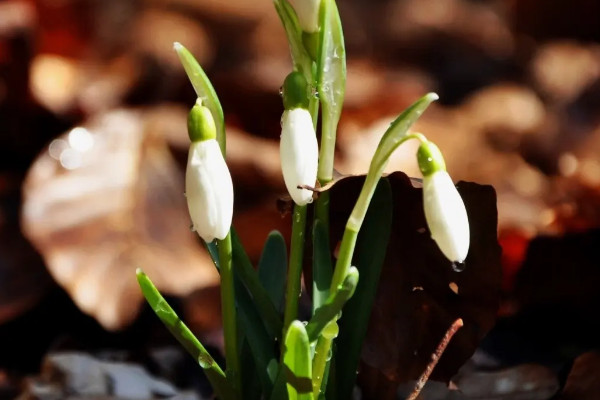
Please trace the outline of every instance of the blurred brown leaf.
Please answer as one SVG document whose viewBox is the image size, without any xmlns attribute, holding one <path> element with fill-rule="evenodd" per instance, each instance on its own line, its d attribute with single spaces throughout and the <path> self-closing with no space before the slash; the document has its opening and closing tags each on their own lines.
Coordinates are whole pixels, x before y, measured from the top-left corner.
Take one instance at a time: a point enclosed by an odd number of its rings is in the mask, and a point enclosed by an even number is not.
<svg viewBox="0 0 600 400">
<path fill-rule="evenodd" d="M 576 360 L 568 376 L 562 393 L 559 397 L 560 400 L 590 400 L 597 399 L 600 393 L 600 354 L 597 350 L 580 355 Z"/>
<path fill-rule="evenodd" d="M 43 256 L 53 277 L 65 288 L 79 307 L 99 320 L 107 329 L 121 328 L 136 316 L 142 298 L 134 275 L 135 267 L 142 267 L 162 291 L 180 296 L 199 288 L 217 284 L 217 274 L 207 254 L 202 251 L 195 234 L 191 233 L 183 191 L 183 174 L 177 167 L 159 131 L 148 129 L 145 122 L 151 111 L 117 110 L 100 115 L 87 123 L 54 140 L 31 167 L 23 187 L 24 199 L 22 222 L 24 232 Z"/>
</svg>

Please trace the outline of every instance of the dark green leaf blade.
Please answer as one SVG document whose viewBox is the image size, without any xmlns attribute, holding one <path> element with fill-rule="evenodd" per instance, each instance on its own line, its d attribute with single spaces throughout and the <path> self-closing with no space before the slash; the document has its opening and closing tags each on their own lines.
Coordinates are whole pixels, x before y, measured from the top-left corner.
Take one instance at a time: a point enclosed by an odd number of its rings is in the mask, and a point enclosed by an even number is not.
<svg viewBox="0 0 600 400">
<path fill-rule="evenodd" d="M 264 246 L 258 266 L 258 274 L 260 282 L 265 289 L 270 299 L 274 305 L 277 311 L 282 312 L 283 307 L 287 269 L 287 250 L 285 240 L 280 232 L 276 231 L 272 231 L 268 236 Z"/>
<path fill-rule="evenodd" d="M 273 303 L 260 281 L 257 273 L 254 269 L 237 234 L 232 227 L 231 232 L 233 252 L 233 265 L 235 273 L 240 279 L 248 290 L 252 300 L 266 328 L 268 333 L 273 339 L 278 338 L 282 330 L 282 321 Z"/>
<path fill-rule="evenodd" d="M 344 349 L 335 354 L 336 397 L 340 399 L 350 398 L 353 389 L 363 341 L 366 333 L 384 259 L 392 225 L 392 193 L 388 179 L 381 179 L 376 189 L 357 240 L 353 262 L 360 272 L 361 279 L 352 298 L 345 306 L 343 317 L 339 320 L 340 330 L 336 345 L 338 349 Z"/>
<path fill-rule="evenodd" d="M 329 291 L 333 272 L 332 259 L 332 255 L 329 244 L 329 234 L 324 223 L 316 218 L 313 228 L 313 268 L 312 272 L 313 284 L 313 315 L 326 301 L 329 295 Z"/>
</svg>

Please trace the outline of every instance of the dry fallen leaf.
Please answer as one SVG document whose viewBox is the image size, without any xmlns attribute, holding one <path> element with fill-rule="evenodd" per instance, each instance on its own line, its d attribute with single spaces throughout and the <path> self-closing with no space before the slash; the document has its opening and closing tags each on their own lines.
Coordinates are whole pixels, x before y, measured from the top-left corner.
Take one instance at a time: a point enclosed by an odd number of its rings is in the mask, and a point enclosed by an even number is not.
<svg viewBox="0 0 600 400">
<path fill-rule="evenodd" d="M 148 129 L 144 122 L 152 111 L 115 110 L 101 115 L 54 140 L 33 164 L 23 186 L 22 224 L 24 233 L 42 255 L 54 279 L 64 287 L 79 307 L 110 329 L 121 328 L 136 316 L 142 297 L 137 285 L 134 272 L 137 267 L 143 268 L 161 290 L 176 295 L 183 295 L 200 288 L 217 284 L 217 274 L 207 254 L 202 250 L 195 234 L 191 233 L 183 191 L 183 177 L 170 153 L 162 136 L 156 129 Z"/>
</svg>

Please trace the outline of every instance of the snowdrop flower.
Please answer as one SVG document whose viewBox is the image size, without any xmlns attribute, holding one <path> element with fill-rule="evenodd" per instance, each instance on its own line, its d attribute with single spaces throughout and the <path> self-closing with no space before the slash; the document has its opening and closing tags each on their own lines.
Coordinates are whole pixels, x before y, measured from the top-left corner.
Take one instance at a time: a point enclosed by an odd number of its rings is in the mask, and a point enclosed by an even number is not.
<svg viewBox="0 0 600 400">
<path fill-rule="evenodd" d="M 461 197 L 447 172 L 444 160 L 438 147 L 431 142 L 422 142 L 418 150 L 417 155 L 419 166 L 423 175 L 423 196 L 425 217 L 432 237 L 444 255 L 452 262 L 462 263 L 467 256 L 470 242 L 470 233 L 467 213 Z"/>
<path fill-rule="evenodd" d="M 305 205 L 312 202 L 312 191 L 305 189 L 299 189 L 297 185 L 307 185 L 312 186 L 316 183 L 318 163 L 318 145 L 311 115 L 307 109 L 308 101 L 306 80 L 299 72 L 292 72 L 286 79 L 283 86 L 283 97 L 285 110 L 282 116 L 281 122 L 282 130 L 280 142 L 280 154 L 283 177 L 290 196 L 297 205 Z"/>
<path fill-rule="evenodd" d="M 204 241 L 210 242 L 216 239 L 225 239 L 230 229 L 233 211 L 233 191 L 232 180 L 227 166 L 216 139 L 216 129 L 214 121 L 209 109 L 202 106 L 200 98 L 188 115 L 188 131 L 191 141 L 186 172 L 186 195 L 189 212 L 192 220 L 193 228 Z"/>
<path fill-rule="evenodd" d="M 311 33 L 317 32 L 319 28 L 319 15 L 321 0 L 288 0 L 296 13 L 300 26 L 304 32 Z"/>
</svg>

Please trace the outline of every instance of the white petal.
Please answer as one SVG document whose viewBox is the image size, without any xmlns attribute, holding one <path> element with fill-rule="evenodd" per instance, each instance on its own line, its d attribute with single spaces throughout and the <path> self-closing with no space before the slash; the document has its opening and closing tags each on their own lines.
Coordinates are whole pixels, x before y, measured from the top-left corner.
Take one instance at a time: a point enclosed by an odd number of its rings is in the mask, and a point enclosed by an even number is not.
<svg viewBox="0 0 600 400">
<path fill-rule="evenodd" d="M 298 189 L 297 185 L 305 185 L 314 186 L 317 178 L 318 158 L 318 145 L 310 114 L 307 110 L 300 108 L 284 111 L 282 118 L 282 131 L 280 143 L 280 153 L 283 177 L 287 188 L 290 195 L 296 204 L 303 205 L 312 202 L 312 191 L 305 189 Z"/>
<path fill-rule="evenodd" d="M 468 219 L 464 203 L 450 177 L 446 171 L 438 171 L 423 178 L 423 190 L 425 215 L 432 237 L 444 255 L 453 262 L 463 262 L 468 254 L 470 239 L 470 235 Z"/>
<path fill-rule="evenodd" d="M 317 31 L 319 26 L 319 11 L 321 0 L 288 0 L 294 9 L 298 18 L 301 27 L 303 31 L 307 32 L 312 33 Z"/>
<path fill-rule="evenodd" d="M 233 211 L 233 189 L 231 177 L 216 139 L 197 142 L 193 142 L 190 147 L 186 175 L 186 195 L 188 206 L 194 229 L 203 240 L 209 242 L 215 239 L 224 239 L 230 229 Z"/>
</svg>

